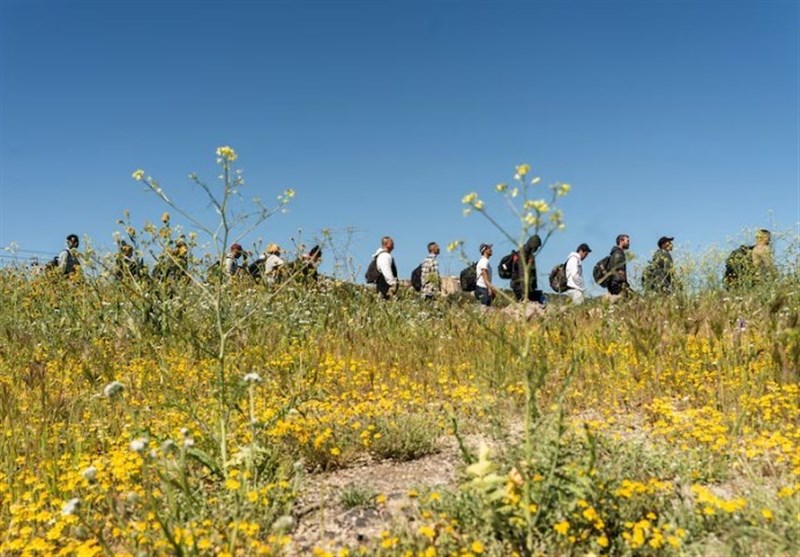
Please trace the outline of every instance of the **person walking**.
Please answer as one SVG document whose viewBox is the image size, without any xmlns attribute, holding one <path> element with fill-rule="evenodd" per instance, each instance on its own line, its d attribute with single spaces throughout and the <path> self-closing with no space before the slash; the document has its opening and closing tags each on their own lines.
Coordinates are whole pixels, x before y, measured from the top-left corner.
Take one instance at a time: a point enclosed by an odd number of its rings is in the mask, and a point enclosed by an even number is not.
<svg viewBox="0 0 800 557">
<path fill-rule="evenodd" d="M 607 287 L 609 294 L 613 296 L 628 295 L 631 290 L 627 276 L 627 261 L 626 252 L 630 246 L 630 237 L 626 234 L 619 234 L 616 239 L 616 245 L 612 248 L 609 258 L 608 270 L 610 276 L 607 282 Z"/>
<path fill-rule="evenodd" d="M 397 271 L 395 262 L 391 252 L 394 250 L 394 241 L 390 236 L 384 236 L 381 241 L 381 246 L 372 257 L 376 259 L 378 274 L 376 282 L 376 288 L 382 298 L 387 300 L 396 295 L 399 283 L 397 277 Z"/>
<path fill-rule="evenodd" d="M 537 270 L 535 256 L 542 244 L 541 238 L 538 234 L 534 234 L 528 239 L 523 247 L 522 252 L 512 263 L 512 276 L 510 285 L 517 301 L 527 300 L 542 303 L 543 299 L 542 293 L 538 288 Z M 526 268 L 527 266 L 527 296 L 524 295 L 525 291 Z"/>
<path fill-rule="evenodd" d="M 643 272 L 642 283 L 644 290 L 649 293 L 657 293 L 668 294 L 672 293 L 674 286 L 674 279 L 675 275 L 674 264 L 671 253 L 673 246 L 674 237 L 669 237 L 663 236 L 657 241 L 658 249 L 654 254 L 651 260 Z"/>
<path fill-rule="evenodd" d="M 240 266 L 238 260 L 243 256 L 244 252 L 242 247 L 239 243 L 235 243 L 230 246 L 229 252 L 225 255 L 224 264 L 224 269 L 227 277 L 231 278 L 239 274 L 240 270 L 247 268 L 247 256 L 244 255 L 244 264 Z"/>
<path fill-rule="evenodd" d="M 765 229 L 761 229 L 756 232 L 756 243 L 753 247 L 752 251 L 753 273 L 753 279 L 757 282 L 773 277 L 776 273 L 776 269 L 771 246 L 771 232 Z"/>
<path fill-rule="evenodd" d="M 122 239 L 119 244 L 119 250 L 116 256 L 114 274 L 118 280 L 137 279 L 147 275 L 143 261 L 135 256 L 134 249 L 135 248 Z"/>
<path fill-rule="evenodd" d="M 59 253 L 57 261 L 59 273 L 65 275 L 70 275 L 78 271 L 80 267 L 80 263 L 78 257 L 79 238 L 76 234 L 71 234 L 66 237 L 66 248 Z"/>
<path fill-rule="evenodd" d="M 274 283 L 277 279 L 281 278 L 284 268 L 285 262 L 281 255 L 282 251 L 279 245 L 271 242 L 267 247 L 265 254 L 266 258 L 264 262 L 264 274 L 265 280 L 269 283 Z"/>
<path fill-rule="evenodd" d="M 435 242 L 430 242 L 427 246 L 428 254 L 421 264 L 421 292 L 423 299 L 431 300 L 438 296 L 441 290 L 441 278 L 439 272 L 437 258 L 440 252 L 440 246 Z"/>
<path fill-rule="evenodd" d="M 496 290 L 492 283 L 492 268 L 489 260 L 493 253 L 492 244 L 482 243 L 479 248 L 481 256 L 476 265 L 476 287 L 474 291 L 474 296 L 483 306 L 490 307 L 493 299 L 496 295 Z"/>
<path fill-rule="evenodd" d="M 570 253 L 566 261 L 565 270 L 567 282 L 567 289 L 566 293 L 571 300 L 573 304 L 578 305 L 583 303 L 585 299 L 585 283 L 583 279 L 583 272 L 582 263 L 591 251 L 590 247 L 585 243 L 581 243 L 577 248 L 575 252 Z"/>
</svg>

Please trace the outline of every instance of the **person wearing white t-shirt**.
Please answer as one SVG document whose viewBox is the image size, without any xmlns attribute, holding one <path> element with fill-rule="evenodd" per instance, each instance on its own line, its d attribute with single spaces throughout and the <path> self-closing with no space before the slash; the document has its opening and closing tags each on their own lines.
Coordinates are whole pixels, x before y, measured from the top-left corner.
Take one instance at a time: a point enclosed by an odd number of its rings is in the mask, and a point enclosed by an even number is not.
<svg viewBox="0 0 800 557">
<path fill-rule="evenodd" d="M 376 287 L 382 299 L 387 300 L 396 295 L 399 284 L 397 277 L 396 265 L 393 257 L 391 253 L 394 249 L 394 243 L 392 237 L 386 236 L 382 238 L 381 246 L 372 257 L 376 259 L 377 268 L 379 272 L 376 283 Z"/>
<path fill-rule="evenodd" d="M 477 300 L 483 305 L 489 307 L 496 293 L 495 289 L 491 282 L 492 278 L 492 269 L 489 260 L 492 254 L 492 244 L 480 244 L 480 249 L 481 257 L 476 265 L 476 273 L 477 279 L 474 294 Z"/>
<path fill-rule="evenodd" d="M 586 243 L 581 243 L 575 251 L 569 254 L 565 267 L 567 282 L 567 289 L 566 293 L 575 305 L 583 303 L 585 296 L 585 285 L 582 274 L 582 262 L 588 255 L 592 251 Z"/>
</svg>

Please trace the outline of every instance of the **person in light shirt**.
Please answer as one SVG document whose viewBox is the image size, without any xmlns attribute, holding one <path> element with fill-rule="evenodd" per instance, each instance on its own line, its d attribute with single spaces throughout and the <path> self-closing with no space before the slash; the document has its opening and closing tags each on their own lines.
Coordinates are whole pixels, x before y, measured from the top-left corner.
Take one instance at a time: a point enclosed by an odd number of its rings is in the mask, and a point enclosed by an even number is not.
<svg viewBox="0 0 800 557">
<path fill-rule="evenodd" d="M 492 284 L 492 268 L 489 260 L 493 252 L 491 244 L 480 244 L 480 251 L 481 257 L 476 265 L 476 287 L 474 293 L 475 298 L 485 307 L 490 307 L 496 294 L 495 288 Z"/>
<path fill-rule="evenodd" d="M 394 243 L 392 237 L 386 236 L 382 238 L 381 246 L 372 257 L 377 258 L 378 277 L 376 283 L 377 290 L 383 299 L 388 300 L 396 294 L 399 286 L 397 275 L 396 265 L 392 253 L 394 249 Z"/>
<path fill-rule="evenodd" d="M 577 248 L 575 252 L 570 253 L 566 262 L 567 294 L 575 305 L 581 304 L 585 299 L 585 284 L 583 277 L 582 263 L 591 251 L 590 247 L 585 243 L 581 243 Z"/>
</svg>

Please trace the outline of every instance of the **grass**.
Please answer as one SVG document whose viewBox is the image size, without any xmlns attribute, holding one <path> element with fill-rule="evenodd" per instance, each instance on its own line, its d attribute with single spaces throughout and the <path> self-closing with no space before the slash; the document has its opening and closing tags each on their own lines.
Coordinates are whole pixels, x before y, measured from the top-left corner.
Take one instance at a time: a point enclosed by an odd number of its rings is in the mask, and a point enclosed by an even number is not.
<svg viewBox="0 0 800 557">
<path fill-rule="evenodd" d="M 715 286 L 669 298 L 643 297 L 610 306 L 600 301 L 556 310 L 531 323 L 510 319 L 500 312 L 482 314 L 474 303 L 444 302 L 432 309 L 407 293 L 391 303 L 380 303 L 369 290 L 331 283 L 322 288 L 287 287 L 280 290 L 244 283 L 223 292 L 224 319 L 230 322 L 258 307 L 249 319 L 231 333 L 222 377 L 215 354 L 217 315 L 189 282 L 130 284 L 104 278 L 31 277 L 8 268 L 0 273 L 0 417 L 5 429 L 0 444 L 0 554 L 281 554 L 292 531 L 284 531 L 307 473 L 347 466 L 368 454 L 379 459 L 409 460 L 437 452 L 439 438 L 454 428 L 495 438 L 494 450 L 466 457 L 459 488 L 420 496 L 416 528 L 387 523 L 385 535 L 350 554 L 514 554 L 616 555 L 793 554 L 800 550 L 800 375 L 800 283 L 794 274 L 737 296 Z M 340 496 L 345 507 L 367 506 L 374 497 L 368 488 L 352 486 Z M 508 435 L 508 425 L 527 421 L 527 435 Z M 124 386 L 118 394 L 106 397 L 103 389 L 116 380 Z M 218 427 L 221 411 L 226 419 L 224 456 Z M 227 398 L 220 408 L 217 384 L 222 379 Z M 244 380 L 254 372 L 261 381 Z"/>
</svg>

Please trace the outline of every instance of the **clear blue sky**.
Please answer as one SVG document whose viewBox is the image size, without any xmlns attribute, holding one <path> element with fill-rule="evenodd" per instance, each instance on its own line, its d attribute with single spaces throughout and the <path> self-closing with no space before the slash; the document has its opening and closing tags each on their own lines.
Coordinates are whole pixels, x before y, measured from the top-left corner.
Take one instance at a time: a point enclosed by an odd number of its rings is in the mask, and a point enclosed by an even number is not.
<svg viewBox="0 0 800 557">
<path fill-rule="evenodd" d="M 619 231 L 632 235 L 632 249 L 647 258 L 661 235 L 676 236 L 676 255 L 730 243 L 744 228 L 767 227 L 797 231 L 800 211 L 800 8 L 798 1 L 612 2 L 131 2 L 4 0 L 0 4 L 0 118 L 0 247 L 15 242 L 21 249 L 55 255 L 68 233 L 90 236 L 96 245 L 112 249 L 116 220 L 129 208 L 136 224 L 157 220 L 166 207 L 129 178 L 132 171 L 142 167 L 193 211 L 209 211 L 185 176 L 192 170 L 211 181 L 216 176 L 214 149 L 222 144 L 235 147 L 248 184 L 244 194 L 272 199 L 288 186 L 298 191 L 288 214 L 274 217 L 246 239 L 290 245 L 299 228 L 309 245 L 321 229 L 355 229 L 348 250 L 363 268 L 384 233 L 394 236 L 399 272 L 405 278 L 424 255 L 426 242 L 463 239 L 473 255 L 482 240 L 496 243 L 496 259 L 511 247 L 481 216 L 462 217 L 462 195 L 476 190 L 502 222 L 515 226 L 492 192 L 495 183 L 511 180 L 515 164 L 528 162 L 545 183 L 562 180 L 573 186 L 562 205 L 568 229 L 554 237 L 539 259 L 542 274 L 584 240 L 595 249 L 589 264 L 607 252 Z M 463 265 L 443 253 L 442 266 L 455 274 Z"/>
</svg>

